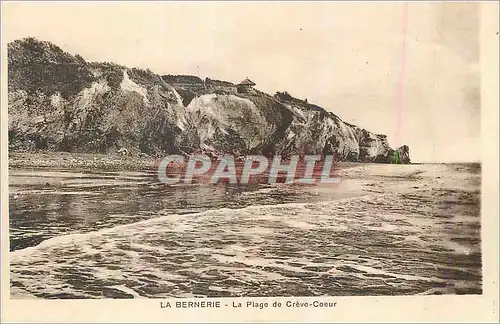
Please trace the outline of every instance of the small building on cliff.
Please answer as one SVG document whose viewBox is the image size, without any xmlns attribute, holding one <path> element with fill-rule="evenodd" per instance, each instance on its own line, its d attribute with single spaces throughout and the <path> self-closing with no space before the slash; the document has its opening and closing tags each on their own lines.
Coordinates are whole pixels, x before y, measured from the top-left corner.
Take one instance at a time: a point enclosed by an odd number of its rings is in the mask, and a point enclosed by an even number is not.
<svg viewBox="0 0 500 324">
<path fill-rule="evenodd" d="M 165 82 L 173 86 L 176 90 L 181 89 L 187 90 L 195 92 L 204 91 L 205 89 L 205 82 L 200 78 L 196 76 L 188 75 L 163 75 L 162 78 Z"/>
<path fill-rule="evenodd" d="M 230 82 L 206 78 L 205 81 L 205 86 L 208 91 L 219 93 L 235 93 L 237 92 L 237 88 L 234 84 Z"/>
<path fill-rule="evenodd" d="M 247 78 L 238 84 L 237 85 L 237 91 L 240 93 L 244 93 L 253 92 L 253 86 L 257 85 L 252 81 L 249 79 Z"/>
</svg>

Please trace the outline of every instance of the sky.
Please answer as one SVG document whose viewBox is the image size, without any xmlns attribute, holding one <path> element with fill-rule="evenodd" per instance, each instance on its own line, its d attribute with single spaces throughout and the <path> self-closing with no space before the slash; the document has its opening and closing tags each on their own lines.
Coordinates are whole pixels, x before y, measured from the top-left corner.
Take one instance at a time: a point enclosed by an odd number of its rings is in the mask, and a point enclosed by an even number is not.
<svg viewBox="0 0 500 324">
<path fill-rule="evenodd" d="M 148 68 L 159 74 L 189 74 L 236 82 L 248 77 L 255 82 L 258 89 L 273 94 L 277 91 L 285 91 L 323 107 L 349 122 L 376 133 L 386 134 L 392 147 L 409 145 L 412 162 L 465 162 L 480 161 L 480 146 L 479 4 L 472 2 L 430 2 L 414 3 L 370 2 L 185 2 L 101 3 L 81 2 L 21 3 L 9 2 L 3 4 L 3 37 L 6 42 L 30 36 L 52 42 L 68 52 L 81 55 L 88 61 L 109 61 L 132 67 Z"/>
</svg>

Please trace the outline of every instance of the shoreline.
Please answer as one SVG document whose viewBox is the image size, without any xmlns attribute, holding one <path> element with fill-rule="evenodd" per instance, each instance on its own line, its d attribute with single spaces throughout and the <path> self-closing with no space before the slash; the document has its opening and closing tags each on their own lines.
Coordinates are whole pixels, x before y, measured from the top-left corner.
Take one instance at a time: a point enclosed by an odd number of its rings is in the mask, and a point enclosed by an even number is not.
<svg viewBox="0 0 500 324">
<path fill-rule="evenodd" d="M 35 153 L 25 152 L 9 152 L 8 159 L 8 168 L 20 168 L 35 169 L 44 168 L 67 169 L 91 169 L 135 171 L 144 170 L 156 170 L 163 157 L 157 157 L 144 155 L 140 156 L 122 155 L 118 154 L 86 153 L 54 152 L 39 152 Z M 382 163 L 358 162 L 336 162 L 335 164 L 342 168 L 349 168 L 366 165 L 386 165 Z M 411 163 L 406 165 L 437 164 L 474 164 L 481 165 L 481 162 L 447 163 L 437 163 Z M 407 164 L 397 164 L 401 166 Z"/>
<path fill-rule="evenodd" d="M 33 169 L 44 168 L 67 169 L 91 169 L 114 170 L 156 170 L 162 158 L 161 157 L 141 156 L 131 156 L 116 154 L 86 153 L 54 152 L 33 153 L 19 152 L 11 152 L 8 157 L 8 165 L 9 169 L 14 168 L 22 168 Z"/>
<path fill-rule="evenodd" d="M 67 169 L 93 169 L 134 171 L 145 170 L 157 170 L 160 162 L 164 157 L 142 156 L 135 156 L 115 154 L 89 153 L 51 152 L 39 152 L 35 153 L 21 152 L 13 152 L 9 154 L 8 163 L 9 169 L 14 168 L 22 168 L 33 169 L 44 168 Z M 349 162 L 336 162 L 335 164 L 344 168 L 373 164 L 381 164 L 379 163 Z"/>
</svg>

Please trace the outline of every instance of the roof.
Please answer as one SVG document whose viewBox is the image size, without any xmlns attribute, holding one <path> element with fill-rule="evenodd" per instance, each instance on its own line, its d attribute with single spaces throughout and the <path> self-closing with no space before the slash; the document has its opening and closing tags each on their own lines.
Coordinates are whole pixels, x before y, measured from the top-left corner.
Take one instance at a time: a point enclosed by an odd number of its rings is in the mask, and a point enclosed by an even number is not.
<svg viewBox="0 0 500 324">
<path fill-rule="evenodd" d="M 203 80 L 196 76 L 188 75 L 163 75 L 162 78 L 165 82 L 170 83 L 168 82 L 177 83 L 185 83 L 198 84 L 202 84 Z"/>
<path fill-rule="evenodd" d="M 246 79 L 239 83 L 238 85 L 247 85 L 252 86 L 257 85 L 254 82 L 247 78 Z"/>
<path fill-rule="evenodd" d="M 205 81 L 208 84 L 212 84 L 222 86 L 231 87 L 233 87 L 236 86 L 232 83 L 227 81 L 223 81 L 214 79 L 206 78 Z"/>
</svg>

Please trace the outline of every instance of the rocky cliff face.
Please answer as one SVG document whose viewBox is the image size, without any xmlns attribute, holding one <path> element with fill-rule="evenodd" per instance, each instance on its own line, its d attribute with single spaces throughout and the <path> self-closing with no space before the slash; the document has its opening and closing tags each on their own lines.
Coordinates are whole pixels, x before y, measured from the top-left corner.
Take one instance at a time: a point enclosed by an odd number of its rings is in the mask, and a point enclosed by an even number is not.
<svg viewBox="0 0 500 324">
<path fill-rule="evenodd" d="M 256 90 L 239 94 L 232 83 L 189 76 L 159 76 L 148 70 L 129 68 L 110 63 L 91 63 L 78 56 L 72 56 L 50 43 L 29 38 L 9 43 L 8 48 L 9 134 L 9 150 L 38 150 L 109 153 L 125 148 L 132 154 L 141 153 L 156 155 L 202 152 L 210 151 L 214 155 L 229 154 L 335 154 L 339 160 L 390 163 L 394 150 L 390 148 L 384 135 L 378 135 L 344 122 L 337 115 L 281 92 L 272 96 Z M 408 147 L 401 147 L 399 156 L 403 163 L 409 163 Z"/>
</svg>

